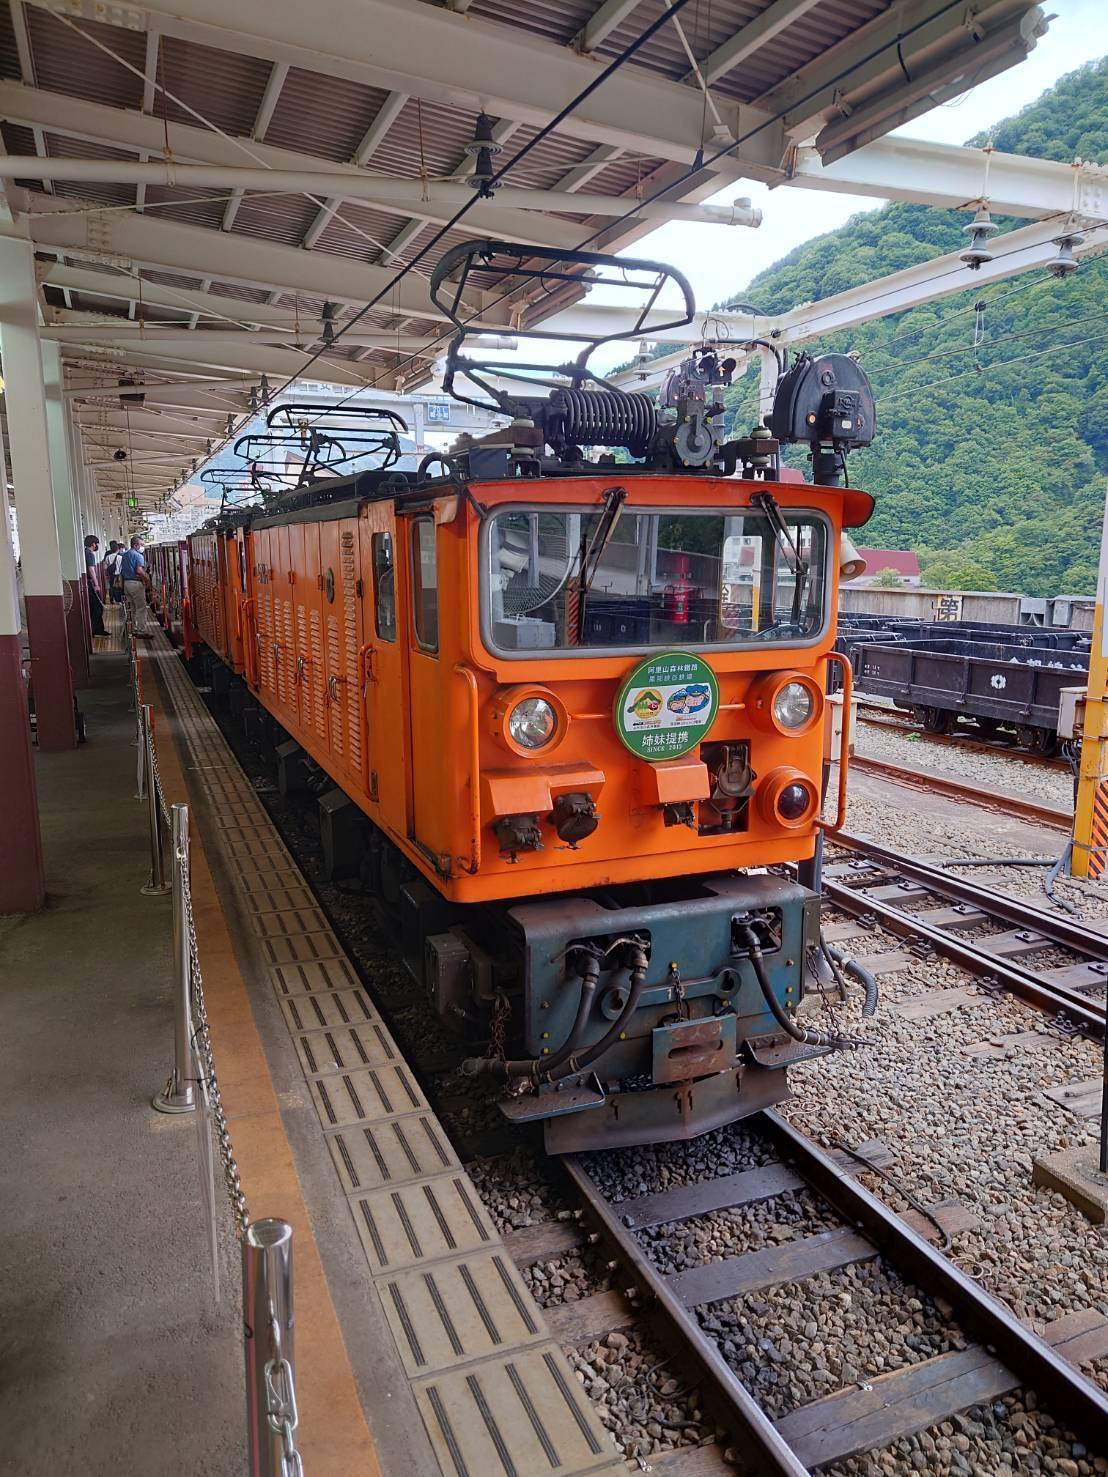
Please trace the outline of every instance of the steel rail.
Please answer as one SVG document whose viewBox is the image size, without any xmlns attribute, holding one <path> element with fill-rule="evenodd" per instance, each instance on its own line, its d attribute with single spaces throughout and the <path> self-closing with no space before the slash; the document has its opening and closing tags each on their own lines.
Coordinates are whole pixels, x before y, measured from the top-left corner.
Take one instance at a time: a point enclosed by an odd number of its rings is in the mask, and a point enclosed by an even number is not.
<svg viewBox="0 0 1108 1477">
<path fill-rule="evenodd" d="M 752 1470 L 762 1477 L 808 1477 L 808 1470 L 779 1433 L 697 1321 L 694 1309 L 685 1304 L 642 1250 L 632 1233 L 625 1227 L 576 1154 L 561 1155 L 560 1162 L 606 1239 L 668 1318 L 690 1354 L 702 1366 L 722 1401 L 739 1421 L 733 1433 L 735 1441 Z"/>
<path fill-rule="evenodd" d="M 824 895 L 834 906 L 859 917 L 871 915 L 894 934 L 907 939 L 919 939 L 931 945 L 937 953 L 978 976 L 995 979 L 999 985 L 1041 1011 L 1054 1015 L 1061 1013 L 1075 1025 L 1097 1039 L 1105 1036 L 1105 1006 L 1061 984 L 1045 980 L 1016 962 L 990 952 L 954 933 L 930 924 L 920 916 L 825 876 L 823 882 Z M 1108 940 L 1082 931 L 1072 920 L 1043 912 L 870 843 L 840 834 L 834 841 L 873 860 L 887 861 L 891 869 L 935 892 L 1020 928 L 1041 932 L 1046 940 L 1070 949 L 1095 963 L 1108 959 Z"/>
<path fill-rule="evenodd" d="M 1047 1401 L 1051 1412 L 1098 1448 L 1108 1427 L 1108 1395 L 1030 1329 L 1018 1317 L 912 1229 L 899 1215 L 845 1172 L 815 1144 L 772 1109 L 760 1115 L 785 1156 L 825 1199 L 864 1233 L 898 1270 L 906 1270 L 930 1295 L 942 1297 L 955 1309 L 959 1322 L 984 1348 Z"/>
<path fill-rule="evenodd" d="M 915 770 L 887 761 L 856 753 L 850 760 L 851 771 L 890 780 L 906 787 L 938 794 L 962 803 L 972 804 L 979 808 L 1001 813 L 1067 833 L 1072 832 L 1073 816 L 1045 805 L 1008 795 L 978 789 L 971 785 L 928 772 Z"/>
</svg>

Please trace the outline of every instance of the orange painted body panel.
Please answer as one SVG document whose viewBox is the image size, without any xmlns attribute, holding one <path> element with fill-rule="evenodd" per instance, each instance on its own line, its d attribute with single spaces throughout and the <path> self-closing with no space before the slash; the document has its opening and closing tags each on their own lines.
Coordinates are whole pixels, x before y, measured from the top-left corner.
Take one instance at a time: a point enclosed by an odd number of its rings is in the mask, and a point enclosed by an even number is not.
<svg viewBox="0 0 1108 1477">
<path fill-rule="evenodd" d="M 789 828 L 765 816 L 756 791 L 742 832 L 713 836 L 665 823 L 662 805 L 705 799 L 707 772 L 696 756 L 658 766 L 632 756 L 617 734 L 612 710 L 622 680 L 640 658 L 594 649 L 570 656 L 528 654 L 511 660 L 490 652 L 482 640 L 479 606 L 480 508 L 509 504 L 597 507 L 609 480 L 595 477 L 474 484 L 467 499 L 452 491 L 411 511 L 385 501 L 362 504 L 356 520 L 335 517 L 247 531 L 257 695 L 291 734 L 446 897 L 461 903 L 527 896 L 654 878 L 711 873 L 810 857 L 814 848 L 816 820 Z M 788 766 L 820 786 L 824 725 L 818 720 L 796 736 L 779 733 L 746 704 L 761 674 L 796 671 L 826 690 L 826 657 L 834 641 L 834 621 L 814 646 L 724 650 L 691 646 L 717 673 L 721 705 L 707 741 L 747 741 L 757 783 Z M 837 598 L 837 545 L 847 491 L 789 481 L 773 484 L 688 476 L 629 477 L 626 510 L 654 508 L 741 511 L 754 493 L 771 491 L 783 508 L 816 509 L 831 523 L 827 597 L 833 612 Z M 570 715 L 561 741 L 533 756 L 515 753 L 500 736 L 494 713 L 497 696 L 518 685 L 548 687 Z M 597 829 L 574 849 L 562 842 L 541 812 L 557 794 L 578 790 L 591 794 L 601 816 Z M 502 857 L 493 825 L 516 810 L 540 812 L 544 849 Z M 423 517 L 433 520 L 438 575 L 434 598 L 419 590 L 412 549 Z M 382 539 L 391 539 L 395 634 L 382 633 L 379 618 Z M 425 625 L 433 607 L 439 648 L 429 652 L 417 639 L 413 602 L 419 597 Z"/>
</svg>

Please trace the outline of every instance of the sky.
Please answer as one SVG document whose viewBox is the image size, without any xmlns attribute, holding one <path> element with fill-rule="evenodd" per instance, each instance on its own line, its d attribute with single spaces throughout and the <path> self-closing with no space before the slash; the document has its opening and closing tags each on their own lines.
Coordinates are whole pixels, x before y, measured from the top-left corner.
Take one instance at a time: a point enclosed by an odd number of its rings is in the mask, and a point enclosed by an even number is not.
<svg viewBox="0 0 1108 1477">
<path fill-rule="evenodd" d="M 756 182 L 745 182 L 711 198 L 721 204 L 746 194 L 764 213 L 763 225 L 756 230 L 670 222 L 634 244 L 633 253 L 676 265 L 689 277 L 702 310 L 730 296 L 735 301 L 751 278 L 805 241 L 839 226 L 860 211 L 879 208 L 882 202 L 867 198 L 783 188 L 772 191 Z M 1108 46 L 1105 23 L 1108 12 L 1107 0 L 1059 0 L 1044 9 L 1053 16 L 1048 31 L 1024 62 L 895 131 L 899 135 L 958 145 L 1022 109 L 1065 74 L 1102 55 Z"/>
</svg>

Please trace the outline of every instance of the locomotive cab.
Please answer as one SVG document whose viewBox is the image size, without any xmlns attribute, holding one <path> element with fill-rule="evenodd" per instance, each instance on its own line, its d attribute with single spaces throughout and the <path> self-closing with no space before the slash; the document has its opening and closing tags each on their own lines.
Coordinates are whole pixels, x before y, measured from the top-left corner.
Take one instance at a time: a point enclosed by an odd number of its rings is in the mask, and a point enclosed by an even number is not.
<svg viewBox="0 0 1108 1477">
<path fill-rule="evenodd" d="M 429 883 L 390 881 L 412 947 L 408 960 L 445 1020 L 469 1026 L 483 1019 L 517 1054 L 473 1057 L 467 1069 L 505 1082 L 504 1109 L 512 1118 L 544 1117 L 552 1149 L 691 1135 L 777 1101 L 786 1094 L 784 1065 L 829 1043 L 793 1041 L 778 1017 L 794 1018 L 814 969 L 819 940 L 819 896 L 766 867 L 811 859 L 817 841 L 824 763 L 824 712 L 842 520 L 868 510 L 868 499 L 803 483 L 665 474 L 607 482 L 594 476 L 474 483 L 407 501 L 396 520 L 399 640 L 406 638 L 411 743 L 408 814 L 393 814 Z M 402 796 L 400 773 L 376 783 Z"/>
</svg>

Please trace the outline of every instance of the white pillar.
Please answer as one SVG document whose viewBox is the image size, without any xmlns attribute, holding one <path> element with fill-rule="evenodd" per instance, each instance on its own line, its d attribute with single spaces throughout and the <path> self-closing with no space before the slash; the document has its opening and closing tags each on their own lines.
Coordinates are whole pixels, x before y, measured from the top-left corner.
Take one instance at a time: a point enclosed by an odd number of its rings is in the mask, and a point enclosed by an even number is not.
<svg viewBox="0 0 1108 1477">
<path fill-rule="evenodd" d="M 31 241 L 5 236 L 0 239 L 0 357 L 3 369 L 10 449 L 32 665 L 32 678 L 40 748 L 47 750 L 67 749 L 76 745 L 72 674 L 68 657 L 60 545 L 52 485 L 43 364 L 38 328 L 38 292 Z"/>
<path fill-rule="evenodd" d="M 45 404 L 50 464 L 50 475 L 59 541 L 59 552 L 62 578 L 68 581 L 78 580 L 84 572 L 82 523 L 69 446 L 66 422 L 67 413 L 63 397 L 63 380 L 60 354 L 57 344 L 43 340 L 41 347 L 44 376 Z"/>
</svg>

